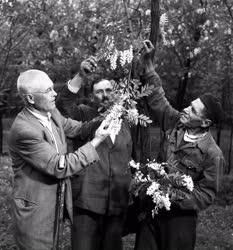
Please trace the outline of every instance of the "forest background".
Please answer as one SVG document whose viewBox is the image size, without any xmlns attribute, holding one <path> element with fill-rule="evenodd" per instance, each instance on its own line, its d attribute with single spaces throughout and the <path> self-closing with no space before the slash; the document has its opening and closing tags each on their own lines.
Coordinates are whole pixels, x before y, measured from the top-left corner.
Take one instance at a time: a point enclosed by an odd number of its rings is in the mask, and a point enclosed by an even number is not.
<svg viewBox="0 0 233 250">
<path fill-rule="evenodd" d="M 16 91 L 16 83 L 19 73 L 30 68 L 40 69 L 46 72 L 54 82 L 57 92 L 79 69 L 80 62 L 89 56 L 99 54 L 104 51 L 106 44 L 106 37 L 114 39 L 114 46 L 119 51 L 124 51 L 129 49 L 132 44 L 136 50 L 141 40 L 150 39 L 156 48 L 154 62 L 156 70 L 162 78 L 167 97 L 173 106 L 179 110 L 186 106 L 201 93 L 210 92 L 220 99 L 226 113 L 229 117 L 233 117 L 233 67 L 232 63 L 233 55 L 233 0 L 97 0 L 0 0 L 0 154 L 8 154 L 6 143 L 7 134 L 13 118 L 22 107 L 22 103 Z M 199 242 L 203 242 L 199 249 L 233 249 L 233 227 L 226 222 L 232 221 L 233 216 L 232 212 L 233 193 L 232 189 L 233 179 L 233 154 L 232 150 L 233 132 L 232 119 L 226 119 L 226 121 L 213 129 L 213 133 L 218 144 L 222 148 L 226 161 L 224 184 L 214 207 L 209 212 L 205 213 L 199 231 Z M 0 249 L 13 249 L 10 231 L 9 196 L 12 184 L 12 172 L 10 160 L 7 156 L 2 156 L 0 164 L 1 195 L 0 240 Z M 147 129 L 141 129 L 136 138 L 138 144 L 139 158 L 154 157 L 158 149 L 160 133 L 155 124 Z M 116 70 L 111 72 L 109 62 L 102 60 L 101 65 L 104 73 L 116 79 L 122 78 L 124 74 L 129 74 L 128 65 L 122 67 L 119 62 Z M 87 89 L 83 89 L 80 97 L 88 97 Z M 212 245 L 204 244 L 205 240 L 212 239 Z M 135 73 L 131 64 L 130 72 Z M 143 103 L 141 109 L 146 111 Z M 144 135 L 149 135 L 147 140 Z"/>
</svg>

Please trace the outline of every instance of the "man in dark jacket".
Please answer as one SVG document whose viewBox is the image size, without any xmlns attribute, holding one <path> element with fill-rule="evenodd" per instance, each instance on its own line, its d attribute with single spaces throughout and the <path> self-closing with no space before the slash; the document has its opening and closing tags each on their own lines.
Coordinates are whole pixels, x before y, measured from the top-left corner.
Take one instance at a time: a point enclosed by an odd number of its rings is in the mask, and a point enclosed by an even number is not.
<svg viewBox="0 0 233 250">
<path fill-rule="evenodd" d="M 148 218 L 141 222 L 137 232 L 135 250 L 193 250 L 195 246 L 196 232 L 197 212 L 206 208 L 213 202 L 219 187 L 219 180 L 220 174 L 223 170 L 224 160 L 222 152 L 216 144 L 211 134 L 209 129 L 212 124 L 218 122 L 222 117 L 223 112 L 219 103 L 215 97 L 210 94 L 205 94 L 191 102 L 190 106 L 180 112 L 172 108 L 165 96 L 159 76 L 155 73 L 150 54 L 154 47 L 149 40 L 144 43 L 146 52 L 144 58 L 145 73 L 144 80 L 155 87 L 153 94 L 148 97 L 147 100 L 153 114 L 158 120 L 161 128 L 164 133 L 163 145 L 160 152 L 161 160 L 175 165 L 178 171 L 192 177 L 194 184 L 194 190 L 185 198 L 178 200 L 172 206 L 170 211 L 161 211 L 154 219 Z"/>
<path fill-rule="evenodd" d="M 91 168 L 95 171 L 85 171 L 72 179 L 72 185 L 74 209 L 74 222 L 72 230 L 72 249 L 79 250 L 122 250 L 122 241 L 121 237 L 123 229 L 124 216 L 128 203 L 128 192 L 131 176 L 128 166 L 131 157 L 132 143 L 130 131 L 126 123 L 123 122 L 118 135 L 114 136 L 110 136 L 96 149 L 101 160 L 97 164 L 99 169 Z M 94 105 L 76 105 L 77 92 L 81 86 L 82 79 L 78 74 L 60 93 L 57 104 L 60 109 L 64 114 L 77 120 L 89 120 L 99 115 L 101 111 L 101 105 L 107 102 L 113 87 L 111 82 L 105 79 L 95 82 L 92 88 L 92 98 Z M 84 61 L 81 65 L 81 69 L 85 68 L 85 72 L 90 72 L 91 68 L 95 68 L 95 63 L 92 59 Z M 77 144 L 74 140 L 74 147 L 77 148 Z"/>
</svg>

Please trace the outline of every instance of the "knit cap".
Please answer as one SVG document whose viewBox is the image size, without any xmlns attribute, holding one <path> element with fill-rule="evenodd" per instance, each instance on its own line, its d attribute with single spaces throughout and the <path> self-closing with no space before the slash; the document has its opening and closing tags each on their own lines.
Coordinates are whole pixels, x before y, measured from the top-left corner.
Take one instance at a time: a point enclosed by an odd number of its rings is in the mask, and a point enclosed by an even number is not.
<svg viewBox="0 0 233 250">
<path fill-rule="evenodd" d="M 210 93 L 206 93 L 202 95 L 199 98 L 205 106 L 207 111 L 207 118 L 211 120 L 214 123 L 219 123 L 222 119 L 223 121 L 224 116 L 224 112 L 220 103 L 218 99 L 211 94 Z"/>
</svg>

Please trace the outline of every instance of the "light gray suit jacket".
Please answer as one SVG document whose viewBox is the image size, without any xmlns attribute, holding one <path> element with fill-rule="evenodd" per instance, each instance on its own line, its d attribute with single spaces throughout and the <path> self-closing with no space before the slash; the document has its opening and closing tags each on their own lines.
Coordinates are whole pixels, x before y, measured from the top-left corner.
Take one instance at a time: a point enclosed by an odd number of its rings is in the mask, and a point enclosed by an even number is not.
<svg viewBox="0 0 233 250">
<path fill-rule="evenodd" d="M 73 153 L 66 154 L 67 152 L 66 136 L 71 137 L 79 136 L 84 137 L 93 132 L 100 123 L 96 122 L 86 124 L 65 118 L 56 109 L 51 113 L 52 125 L 58 148 L 59 153 L 57 153 L 56 147 L 53 139 L 48 130 L 27 109 L 23 109 L 16 118 L 11 128 L 9 136 L 9 148 L 12 158 L 14 174 L 14 185 L 13 192 L 12 207 L 15 225 L 15 236 L 17 244 L 20 249 L 29 250 L 44 250 L 51 249 L 53 244 L 53 239 L 57 190 L 59 179 L 66 178 L 75 174 L 87 166 L 99 160 L 98 154 L 92 145 L 88 143 L 83 146 Z M 72 197 L 69 179 L 66 179 L 66 207 L 70 218 L 72 218 Z M 65 156 L 62 166 L 61 165 L 62 155 Z"/>
</svg>

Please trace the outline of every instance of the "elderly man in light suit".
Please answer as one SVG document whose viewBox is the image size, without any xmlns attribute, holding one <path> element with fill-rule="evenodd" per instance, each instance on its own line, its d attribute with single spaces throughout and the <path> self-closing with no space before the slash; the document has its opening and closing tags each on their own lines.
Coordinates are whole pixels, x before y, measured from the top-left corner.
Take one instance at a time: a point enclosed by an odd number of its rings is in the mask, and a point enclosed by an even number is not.
<svg viewBox="0 0 233 250">
<path fill-rule="evenodd" d="M 55 211 L 57 196 L 57 191 L 59 180 L 65 178 L 66 188 L 64 206 L 70 218 L 72 218 L 72 204 L 70 184 L 68 177 L 76 174 L 81 170 L 99 160 L 99 158 L 95 148 L 109 135 L 110 131 L 103 122 L 97 130 L 94 139 L 72 153 L 67 154 L 66 136 L 72 138 L 78 135 L 85 137 L 99 126 L 100 121 L 93 121 L 87 124 L 69 119 L 63 117 L 55 107 L 55 101 L 56 93 L 53 88 L 53 83 L 46 73 L 38 70 L 29 70 L 20 74 L 17 83 L 17 87 L 19 92 L 25 103 L 25 107 L 17 116 L 11 128 L 9 136 L 9 147 L 13 163 L 14 177 L 14 183 L 12 207 L 15 225 L 15 234 L 16 242 L 19 248 L 25 250 L 49 250 L 53 249 L 54 235 Z"/>
</svg>

